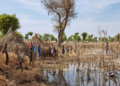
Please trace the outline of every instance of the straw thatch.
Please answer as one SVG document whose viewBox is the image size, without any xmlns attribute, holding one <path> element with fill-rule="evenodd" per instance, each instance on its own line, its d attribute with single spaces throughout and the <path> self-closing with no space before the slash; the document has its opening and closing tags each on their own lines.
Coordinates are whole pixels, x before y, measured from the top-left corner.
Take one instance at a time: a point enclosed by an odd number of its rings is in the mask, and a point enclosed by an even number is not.
<svg viewBox="0 0 120 86">
<path fill-rule="evenodd" d="M 0 41 L 0 51 L 1 51 L 5 43 L 7 43 L 8 44 L 7 49 L 8 52 L 13 52 L 14 50 L 14 46 L 19 45 L 21 46 L 20 52 L 21 50 L 22 54 L 26 55 L 29 49 L 28 45 L 24 43 L 22 39 L 17 36 L 13 30 L 11 26 L 9 30 L 7 33 Z"/>
<path fill-rule="evenodd" d="M 35 35 L 32 39 L 32 41 L 37 43 L 40 44 L 41 48 L 41 52 L 43 57 L 47 57 L 49 55 L 50 49 L 49 51 L 50 44 L 46 44 L 39 38 L 37 34 L 35 34 Z"/>
</svg>

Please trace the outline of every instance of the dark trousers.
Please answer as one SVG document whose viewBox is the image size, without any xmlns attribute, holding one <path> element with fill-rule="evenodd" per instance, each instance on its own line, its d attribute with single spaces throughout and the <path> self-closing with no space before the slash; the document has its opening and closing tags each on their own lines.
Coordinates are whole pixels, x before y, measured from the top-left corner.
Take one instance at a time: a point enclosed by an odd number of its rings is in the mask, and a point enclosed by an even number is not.
<svg viewBox="0 0 120 86">
<path fill-rule="evenodd" d="M 6 56 L 6 63 L 4 64 L 8 65 L 9 57 L 7 51 L 5 52 Z"/>
<path fill-rule="evenodd" d="M 23 71 L 22 64 L 23 63 L 19 61 L 19 63 L 21 71 Z"/>
</svg>

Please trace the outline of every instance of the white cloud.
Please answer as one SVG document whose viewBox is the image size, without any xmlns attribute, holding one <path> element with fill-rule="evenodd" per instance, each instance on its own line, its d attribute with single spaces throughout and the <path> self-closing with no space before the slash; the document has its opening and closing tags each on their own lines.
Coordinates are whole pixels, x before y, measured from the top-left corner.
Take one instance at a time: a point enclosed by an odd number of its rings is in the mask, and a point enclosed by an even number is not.
<svg viewBox="0 0 120 86">
<path fill-rule="evenodd" d="M 49 20 L 42 20 L 34 19 L 31 15 L 23 14 L 16 14 L 16 15 L 19 19 L 19 20 L 21 27 L 18 31 L 20 31 L 24 36 L 27 32 L 31 31 L 35 33 L 39 33 L 43 35 L 44 33 L 48 33 L 56 35 L 53 31 L 53 24 L 51 24 Z"/>
<path fill-rule="evenodd" d="M 36 12 L 43 13 L 45 13 L 45 11 L 42 7 L 40 1 L 41 0 L 12 0 L 10 1 L 14 3 L 18 3 L 18 5 L 19 7 L 27 9 L 32 10 Z"/>
<path fill-rule="evenodd" d="M 66 29 L 66 33 L 68 36 L 72 35 L 76 32 L 79 32 L 80 34 L 84 32 L 87 32 L 89 34 L 94 34 L 94 36 L 98 36 L 98 33 L 97 33 L 99 25 L 101 28 L 101 30 L 105 30 L 106 28 L 107 27 L 108 27 L 107 31 L 108 29 L 108 35 L 114 36 L 118 33 L 120 33 L 120 27 L 119 29 L 120 25 L 120 21 L 114 21 L 110 22 L 112 21 L 108 22 L 100 22 L 93 20 L 87 19 L 85 20 L 80 21 L 76 20 L 71 23 L 71 27 L 69 27 Z"/>
<path fill-rule="evenodd" d="M 108 6 L 113 4 L 120 3 L 120 0 L 80 0 L 77 4 L 77 6 L 79 9 L 81 13 L 92 12 L 96 13 L 100 12 L 100 11 Z"/>
<path fill-rule="evenodd" d="M 100 28 L 102 29 L 106 29 L 107 26 L 108 28 L 108 35 L 114 36 L 120 31 L 119 29 L 120 25 L 120 21 L 104 22 L 99 22 L 94 20 L 94 16 L 93 18 L 86 19 L 81 21 L 82 20 L 75 20 L 71 22 L 71 27 L 67 27 L 65 31 L 67 36 L 73 35 L 75 32 L 79 32 L 81 34 L 83 32 L 87 32 L 89 34 L 94 34 L 94 36 L 98 36 L 97 32 L 98 30 L 98 26 L 102 27 Z M 39 33 L 43 35 L 45 33 L 49 33 L 55 35 L 57 38 L 57 33 L 56 35 L 53 31 L 53 24 L 51 24 L 49 20 L 39 20 L 32 18 L 32 16 L 31 15 L 23 14 L 18 14 L 17 17 L 19 18 L 21 26 L 21 29 L 17 31 L 19 31 L 23 34 L 25 35 L 27 32 L 31 31 L 35 33 Z"/>
</svg>

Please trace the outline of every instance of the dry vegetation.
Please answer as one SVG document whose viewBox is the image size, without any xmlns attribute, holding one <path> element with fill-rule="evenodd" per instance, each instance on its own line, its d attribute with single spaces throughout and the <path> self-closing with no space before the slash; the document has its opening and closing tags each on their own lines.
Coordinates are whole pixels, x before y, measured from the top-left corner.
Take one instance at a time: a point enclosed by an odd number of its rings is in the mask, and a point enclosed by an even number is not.
<svg viewBox="0 0 120 86">
<path fill-rule="evenodd" d="M 58 77 L 60 77 L 64 79 L 62 74 L 62 70 L 63 72 L 64 68 L 68 68 L 67 69 L 69 68 L 68 64 L 69 66 L 68 61 L 71 65 L 71 63 L 75 65 L 76 63 L 73 62 L 77 62 L 78 64 L 82 63 L 82 68 L 90 68 L 89 63 L 93 62 L 92 63 L 92 68 L 96 68 L 97 67 L 100 69 L 104 69 L 104 71 L 111 71 L 120 70 L 120 61 L 118 55 L 120 52 L 120 45 L 117 44 L 119 43 L 109 43 L 109 55 L 106 55 L 105 52 L 105 44 L 95 43 L 78 43 L 77 46 L 77 54 L 71 52 L 69 56 L 65 56 L 61 54 L 61 50 L 60 52 L 56 58 L 52 57 L 45 57 L 41 60 L 40 61 L 38 56 L 35 61 L 33 66 L 29 66 L 29 58 L 28 56 L 24 56 L 23 59 L 23 67 L 24 71 L 22 73 L 19 67 L 18 59 L 14 52 L 9 52 L 9 62 L 8 66 L 6 65 L 5 64 L 5 59 L 6 61 L 5 55 L 0 53 L 0 86 L 32 86 L 33 84 L 37 86 L 49 86 L 47 85 L 52 86 L 52 84 L 50 85 L 47 82 L 47 80 L 44 80 L 43 73 L 44 70 L 48 69 L 52 69 L 53 74 L 55 73 L 55 69 L 57 66 L 58 72 Z M 66 43 L 68 44 L 62 44 L 66 47 L 71 46 L 74 44 Z M 77 71 L 81 70 L 80 69 L 80 67 L 78 65 Z M 57 49 L 57 46 L 58 45 L 54 44 L 56 47 Z M 40 76 L 42 77 L 37 77 Z"/>
</svg>

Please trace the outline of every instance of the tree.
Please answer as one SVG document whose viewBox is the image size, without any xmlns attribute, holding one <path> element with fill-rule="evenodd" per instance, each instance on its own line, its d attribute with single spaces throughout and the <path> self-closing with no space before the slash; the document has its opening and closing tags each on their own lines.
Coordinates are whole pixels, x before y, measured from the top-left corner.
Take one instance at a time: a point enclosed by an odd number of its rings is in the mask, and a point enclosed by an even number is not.
<svg viewBox="0 0 120 86">
<path fill-rule="evenodd" d="M 97 37 L 95 37 L 91 40 L 94 42 L 97 42 Z"/>
<path fill-rule="evenodd" d="M 32 36 L 33 34 L 33 32 L 29 32 L 27 33 L 29 37 L 29 35 Z"/>
<path fill-rule="evenodd" d="M 85 41 L 88 34 L 85 32 L 84 32 L 80 35 L 82 36 L 82 40 Z"/>
<path fill-rule="evenodd" d="M 88 35 L 87 39 L 85 40 L 89 41 L 92 41 L 93 33 L 92 35 Z"/>
<path fill-rule="evenodd" d="M 108 38 L 104 37 L 102 37 L 101 40 L 103 43 L 106 39 L 107 42 Z"/>
<path fill-rule="evenodd" d="M 48 15 L 53 15 L 53 16 L 52 20 L 59 25 L 60 25 L 60 28 L 58 30 L 58 46 L 61 47 L 62 38 L 63 36 L 62 35 L 64 32 L 66 28 L 66 26 L 70 24 L 71 19 L 74 19 L 76 17 L 75 8 L 75 0 L 41 0 L 41 2 L 46 10 L 48 11 Z"/>
<path fill-rule="evenodd" d="M 40 34 L 37 36 L 42 40 L 43 40 L 42 37 L 42 35 Z"/>
<path fill-rule="evenodd" d="M 120 39 L 120 35 L 118 34 L 116 35 L 115 35 L 114 39 L 117 39 L 114 41 L 119 41 Z"/>
<path fill-rule="evenodd" d="M 68 41 L 74 41 L 74 38 L 72 34 L 69 38 L 68 36 Z"/>
<path fill-rule="evenodd" d="M 50 34 L 44 34 L 42 38 L 44 39 L 42 40 L 49 41 L 50 37 Z"/>
<path fill-rule="evenodd" d="M 28 40 L 29 39 L 28 34 L 25 34 L 25 38 L 24 36 L 25 40 Z"/>
<path fill-rule="evenodd" d="M 15 32 L 15 34 L 23 40 L 23 35 L 19 32 Z"/>
<path fill-rule="evenodd" d="M 114 37 L 110 37 L 109 35 L 108 39 L 111 43 L 112 42 L 114 41 Z"/>
<path fill-rule="evenodd" d="M 76 32 L 73 37 L 74 37 L 74 41 L 78 41 L 77 42 L 81 41 L 81 39 L 78 32 Z"/>
<path fill-rule="evenodd" d="M 50 41 L 57 41 L 57 39 L 52 35 L 50 35 Z"/>
<path fill-rule="evenodd" d="M 15 17 L 17 16 L 15 14 L 11 15 L 7 14 L 3 14 L 1 15 L 0 16 L 0 31 L 2 36 L 4 36 L 8 31 L 11 25 L 12 27 L 13 25 L 13 30 L 14 32 L 18 30 L 17 29 L 21 28 L 20 27 L 19 19 Z"/>
<path fill-rule="evenodd" d="M 65 33 L 63 33 L 62 38 L 62 42 L 67 41 L 67 35 L 66 37 Z"/>
<path fill-rule="evenodd" d="M 82 41 L 81 40 L 80 36 L 76 36 L 76 41 L 78 42 Z"/>
</svg>

